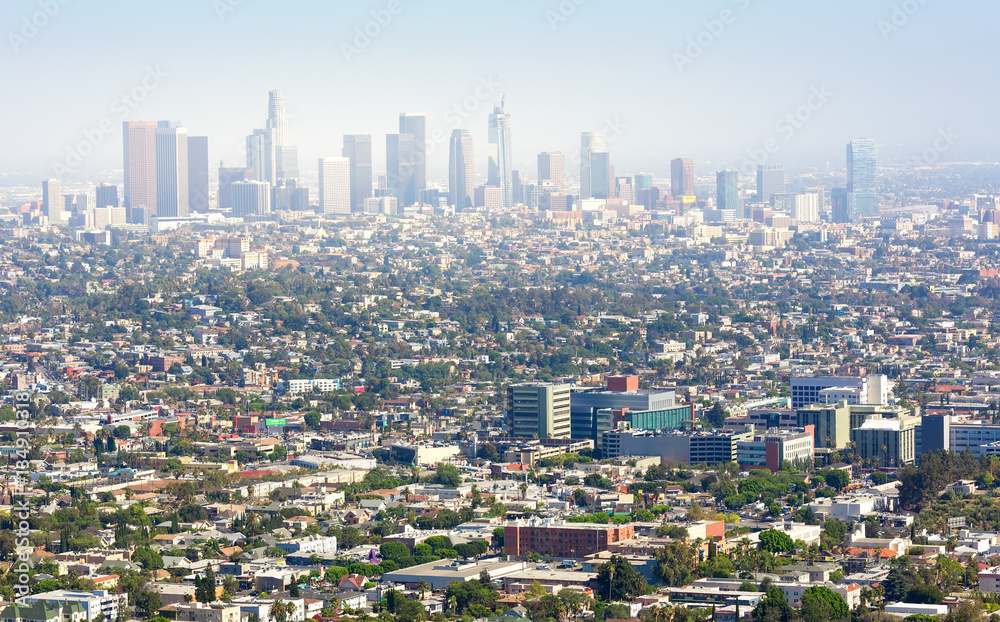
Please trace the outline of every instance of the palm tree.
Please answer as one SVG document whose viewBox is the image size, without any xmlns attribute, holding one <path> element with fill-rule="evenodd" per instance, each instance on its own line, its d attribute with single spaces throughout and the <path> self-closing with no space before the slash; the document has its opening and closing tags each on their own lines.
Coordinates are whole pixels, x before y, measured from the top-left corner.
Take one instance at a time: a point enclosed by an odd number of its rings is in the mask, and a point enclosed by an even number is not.
<svg viewBox="0 0 1000 622">
<path fill-rule="evenodd" d="M 418 584 L 417 588 L 420 592 L 421 596 L 420 599 L 423 600 L 425 599 L 425 591 L 431 590 L 431 586 L 426 580 L 422 579 Z"/>
</svg>

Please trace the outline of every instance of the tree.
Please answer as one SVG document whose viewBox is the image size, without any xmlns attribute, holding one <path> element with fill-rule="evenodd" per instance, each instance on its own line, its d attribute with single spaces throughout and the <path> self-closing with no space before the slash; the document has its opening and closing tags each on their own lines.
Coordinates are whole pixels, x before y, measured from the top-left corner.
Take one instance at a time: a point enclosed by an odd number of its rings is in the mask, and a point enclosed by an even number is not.
<svg viewBox="0 0 1000 622">
<path fill-rule="evenodd" d="M 303 416 L 303 420 L 310 429 L 316 429 L 319 427 L 321 420 L 321 414 L 315 411 L 310 411 Z"/>
<path fill-rule="evenodd" d="M 805 591 L 801 598 L 801 611 L 805 622 L 826 622 L 848 618 L 850 614 L 847 604 L 839 594 L 824 586 L 812 586 Z"/>
<path fill-rule="evenodd" d="M 694 562 L 692 549 L 686 542 L 677 540 L 656 551 L 656 557 L 657 565 L 654 569 L 654 575 L 667 586 L 678 587 L 685 585 L 693 579 Z"/>
<path fill-rule="evenodd" d="M 842 490 L 848 486 L 850 482 L 850 476 L 846 471 L 839 469 L 834 469 L 826 472 L 825 479 L 827 485 L 839 491 Z"/>
<path fill-rule="evenodd" d="M 642 574 L 635 569 L 624 556 L 613 555 L 609 561 L 598 566 L 598 573 L 597 580 L 601 587 L 601 594 L 607 594 L 607 601 L 626 600 L 633 600 L 638 596 L 642 594 L 646 587 L 646 581 Z"/>
<path fill-rule="evenodd" d="M 444 486 L 453 487 L 461 486 L 463 479 L 460 472 L 456 466 L 448 464 L 439 464 L 433 478 L 433 482 Z"/>
<path fill-rule="evenodd" d="M 211 566 L 208 566 L 203 576 L 195 576 L 195 598 L 198 602 L 209 603 L 216 601 L 216 584 L 214 572 Z"/>
<path fill-rule="evenodd" d="M 380 557 L 384 559 L 392 560 L 401 563 L 405 560 L 409 560 L 410 556 L 409 550 L 406 545 L 399 542 L 385 542 L 380 545 L 379 549 Z"/>
<path fill-rule="evenodd" d="M 757 604 L 753 611 L 753 619 L 757 622 L 789 622 L 797 618 L 796 612 L 787 602 L 780 588 L 772 587 L 766 591 L 766 597 Z"/>
<path fill-rule="evenodd" d="M 877 486 L 882 485 L 888 482 L 888 475 L 881 471 L 876 471 L 871 474 L 871 480 L 873 484 Z"/>
<path fill-rule="evenodd" d="M 905 598 L 905 602 L 909 603 L 928 604 L 941 604 L 943 600 L 944 595 L 941 589 L 933 585 L 915 585 L 907 591 Z"/>
<path fill-rule="evenodd" d="M 707 518 L 705 510 L 697 503 L 692 503 L 688 511 L 687 516 L 687 520 L 690 522 L 695 522 L 703 520 Z"/>
<path fill-rule="evenodd" d="M 787 533 L 773 529 L 768 529 L 760 533 L 759 538 L 761 549 L 772 553 L 783 552 L 789 552 L 795 549 L 793 540 Z"/>
</svg>

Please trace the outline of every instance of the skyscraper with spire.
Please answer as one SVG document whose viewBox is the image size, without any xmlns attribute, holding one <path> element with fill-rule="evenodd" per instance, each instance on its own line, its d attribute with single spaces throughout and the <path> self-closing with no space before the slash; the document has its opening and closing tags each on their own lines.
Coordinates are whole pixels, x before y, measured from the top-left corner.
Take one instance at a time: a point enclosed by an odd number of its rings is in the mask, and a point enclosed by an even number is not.
<svg viewBox="0 0 1000 622">
<path fill-rule="evenodd" d="M 294 179 L 299 177 L 297 153 L 297 147 L 291 145 L 289 127 L 287 117 L 284 93 L 279 90 L 271 90 L 269 94 L 268 117 L 265 132 L 265 137 L 269 144 L 268 150 L 273 154 L 273 164 L 272 183 L 278 179 Z"/>
<path fill-rule="evenodd" d="M 489 117 L 488 124 L 489 159 L 487 185 L 501 188 L 502 207 L 509 208 L 513 206 L 512 154 L 511 149 L 510 118 L 504 109 L 505 97 L 501 97 L 501 105 L 495 107 Z"/>
</svg>

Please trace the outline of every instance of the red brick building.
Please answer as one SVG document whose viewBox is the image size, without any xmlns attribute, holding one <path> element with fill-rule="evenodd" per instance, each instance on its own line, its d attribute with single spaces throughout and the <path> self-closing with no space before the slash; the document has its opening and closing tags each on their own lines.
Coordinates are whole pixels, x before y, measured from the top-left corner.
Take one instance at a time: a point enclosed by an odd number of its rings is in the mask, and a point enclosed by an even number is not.
<svg viewBox="0 0 1000 622">
<path fill-rule="evenodd" d="M 523 556 L 532 551 L 544 556 L 577 558 L 608 549 L 609 545 L 634 538 L 634 527 L 630 524 L 618 525 L 583 523 L 541 522 L 533 521 L 528 523 L 517 521 L 504 526 L 504 548 L 508 555 Z"/>
</svg>

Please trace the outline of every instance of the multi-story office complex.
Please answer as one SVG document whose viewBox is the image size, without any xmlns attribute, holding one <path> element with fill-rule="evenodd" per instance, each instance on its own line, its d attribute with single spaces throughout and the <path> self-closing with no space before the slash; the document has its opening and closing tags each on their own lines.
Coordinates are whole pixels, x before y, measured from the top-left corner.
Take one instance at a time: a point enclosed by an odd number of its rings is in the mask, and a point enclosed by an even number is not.
<svg viewBox="0 0 1000 622">
<path fill-rule="evenodd" d="M 232 208 L 231 184 L 237 181 L 245 181 L 253 179 L 253 172 L 251 168 L 244 167 L 230 168 L 220 166 L 219 171 L 218 209 L 228 209 Z"/>
<path fill-rule="evenodd" d="M 474 204 L 475 185 L 474 180 L 474 154 L 471 134 L 468 130 L 460 129 L 454 129 L 450 141 L 449 166 L 449 204 L 455 207 L 457 211 L 472 208 Z"/>
<path fill-rule="evenodd" d="M 565 157 L 563 153 L 559 152 L 541 152 L 538 157 L 538 181 L 540 185 L 545 181 L 550 181 L 558 189 L 565 187 Z"/>
<path fill-rule="evenodd" d="M 128 594 L 117 594 L 104 590 L 85 591 L 71 590 L 56 590 L 23 597 L 18 601 L 28 604 L 35 604 L 41 602 L 49 604 L 56 603 L 64 607 L 74 605 L 82 607 L 84 614 L 83 620 L 90 622 L 97 620 L 116 620 L 121 615 L 125 616 L 128 608 Z M 69 617 L 61 617 L 48 622 L 66 622 L 73 619 Z"/>
<path fill-rule="evenodd" d="M 209 211 L 209 175 L 208 136 L 189 136 L 187 140 L 188 178 L 188 199 L 190 211 L 203 213 Z"/>
<path fill-rule="evenodd" d="M 756 201 L 763 203 L 770 203 L 772 196 L 776 193 L 785 193 L 785 172 L 782 165 L 772 164 L 766 164 L 757 166 L 757 190 Z"/>
<path fill-rule="evenodd" d="M 610 154 L 604 151 L 590 153 L 590 186 L 592 198 L 599 199 L 605 199 L 614 198 L 612 189 L 613 187 L 613 170 L 610 161 Z"/>
<path fill-rule="evenodd" d="M 601 389 L 593 389 L 573 390 L 570 395 L 571 423 L 571 436 L 575 439 L 592 439 L 598 442 L 600 433 L 612 429 L 610 425 L 599 430 L 597 415 L 601 409 L 639 411 L 657 411 L 675 407 L 675 393 L 671 391 L 644 391 L 638 389 L 638 378 L 634 376 L 618 377 L 608 377 L 608 387 Z"/>
<path fill-rule="evenodd" d="M 43 195 L 42 208 L 43 213 L 48 217 L 50 223 L 59 223 L 63 221 L 64 206 L 63 199 L 61 192 L 61 182 L 56 179 L 50 179 L 42 181 L 42 191 Z"/>
<path fill-rule="evenodd" d="M 170 121 L 160 121 L 155 132 L 156 160 L 156 210 L 152 215 L 163 217 L 186 217 L 189 213 L 188 154 L 188 141 L 187 130 L 178 123 Z"/>
<path fill-rule="evenodd" d="M 414 138 L 413 134 L 388 134 L 386 138 L 387 190 L 391 192 L 401 206 L 408 206 L 416 203 L 415 182 L 414 177 L 415 171 L 413 162 L 416 155 Z"/>
<path fill-rule="evenodd" d="M 526 521 L 518 520 L 504 526 L 504 548 L 507 555 L 523 556 L 532 551 L 548 557 L 567 558 L 578 558 L 602 551 L 608 550 L 609 545 L 634 538 L 634 528 L 632 524 L 616 525 L 606 525 L 583 523 L 568 523 L 553 520 L 543 521 L 536 520 Z"/>
<path fill-rule="evenodd" d="M 876 143 L 873 139 L 862 138 L 851 141 L 847 146 L 847 191 L 853 195 L 856 216 L 861 217 L 878 217 L 880 213 L 879 204 L 879 183 L 878 150 Z"/>
<path fill-rule="evenodd" d="M 678 158 L 671 161 L 671 195 L 675 198 L 695 195 L 694 184 L 694 167 L 693 160 L 685 158 Z"/>
<path fill-rule="evenodd" d="M 861 426 L 852 430 L 850 436 L 855 445 L 855 451 L 865 460 L 875 459 L 881 467 L 897 468 L 915 461 L 915 424 L 920 420 L 915 417 L 887 419 L 874 418 L 866 420 Z"/>
<path fill-rule="evenodd" d="M 503 104 L 495 107 L 488 120 L 488 138 L 489 152 L 487 185 L 499 187 L 501 191 L 501 199 L 503 208 L 509 208 L 514 206 L 510 116 L 504 110 Z"/>
<path fill-rule="evenodd" d="M 849 223 L 856 221 L 856 208 L 854 202 L 854 195 L 845 188 L 834 188 L 831 193 L 831 214 L 833 222 L 838 223 Z"/>
<path fill-rule="evenodd" d="M 319 159 L 319 200 L 320 212 L 326 214 L 347 214 L 351 212 L 351 192 L 350 159 L 343 157 L 326 157 Z"/>
<path fill-rule="evenodd" d="M 792 218 L 800 222 L 819 222 L 820 195 L 816 192 L 795 194 L 793 200 L 791 214 Z"/>
<path fill-rule="evenodd" d="M 724 214 L 723 221 L 730 221 L 743 216 L 743 206 L 739 195 L 738 180 L 738 172 L 733 170 L 725 170 L 717 172 L 716 197 L 716 209 Z"/>
<path fill-rule="evenodd" d="M 124 203 L 130 223 L 134 222 L 132 216 L 132 209 L 143 208 L 146 217 L 156 214 L 157 181 L 156 176 L 156 137 L 157 123 L 150 121 L 124 121 L 123 128 Z"/>
<path fill-rule="evenodd" d="M 119 207 L 118 186 L 102 183 L 96 190 L 96 207 Z"/>
<path fill-rule="evenodd" d="M 614 429 L 602 435 L 602 455 L 606 458 L 615 458 L 625 456 L 659 456 L 661 460 L 679 464 L 714 464 L 735 461 L 737 456 L 737 442 L 753 439 L 752 429 L 741 432 L 730 430 L 702 431 L 679 431 L 661 432 L 646 430 Z"/>
<path fill-rule="evenodd" d="M 233 217 L 245 217 L 266 214 L 271 212 L 271 187 L 269 182 L 251 180 L 249 181 L 235 181 L 230 185 L 232 201 Z"/>
<path fill-rule="evenodd" d="M 848 377 L 793 377 L 790 382 L 791 407 L 795 409 L 811 404 L 834 404 L 844 400 L 849 404 L 887 404 L 889 399 L 888 377 L 878 374 L 873 374 L 862 378 Z"/>
<path fill-rule="evenodd" d="M 788 461 L 807 460 L 811 462 L 814 458 L 814 431 L 810 425 L 804 428 L 784 429 L 767 429 L 754 434 L 753 438 L 737 441 L 737 460 L 741 467 L 751 468 L 766 468 L 774 472 L 780 471 L 783 462 Z"/>
<path fill-rule="evenodd" d="M 832 405 L 825 405 L 813 404 L 807 407 L 797 408 L 796 414 L 798 427 L 804 428 L 813 426 L 815 447 L 835 448 L 840 449 L 845 448 L 850 440 L 851 426 L 851 415 L 850 406 L 845 402 Z"/>
<path fill-rule="evenodd" d="M 603 132 L 597 131 L 582 132 L 581 139 L 580 180 L 580 198 L 585 199 L 594 198 L 592 182 L 592 177 L 591 164 L 592 154 L 600 152 L 606 152 L 604 137 Z"/>
<path fill-rule="evenodd" d="M 266 181 L 273 184 L 275 180 L 273 168 L 274 158 L 274 150 L 269 130 L 257 129 L 247 136 L 246 157 L 246 166 L 253 171 L 253 179 L 259 181 Z"/>
<path fill-rule="evenodd" d="M 515 437 L 536 437 L 540 439 L 555 438 L 571 438 L 570 384 L 538 383 L 527 383 L 509 386 L 507 393 L 507 419 L 509 435 Z"/>
<path fill-rule="evenodd" d="M 372 136 L 368 134 L 358 134 L 354 135 L 344 135 L 342 156 L 348 158 L 350 163 L 351 211 L 365 213 L 366 202 L 372 195 L 373 166 L 372 153 Z"/>
<path fill-rule="evenodd" d="M 649 191 L 652 187 L 652 174 L 640 173 L 633 176 L 633 195 L 636 201 L 639 201 L 643 194 L 643 191 Z"/>
<path fill-rule="evenodd" d="M 391 187 L 396 187 L 398 191 L 397 197 L 401 206 L 409 206 L 418 203 L 422 191 L 426 190 L 426 149 L 425 116 L 421 114 L 407 113 L 401 113 L 399 119 L 399 139 L 397 157 L 396 178 L 396 185 Z M 391 167 L 389 171 L 390 179 L 394 175 Z"/>
</svg>

